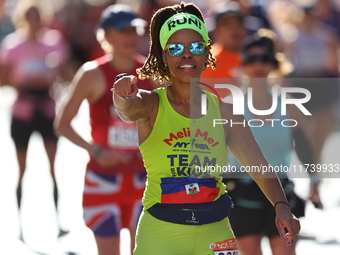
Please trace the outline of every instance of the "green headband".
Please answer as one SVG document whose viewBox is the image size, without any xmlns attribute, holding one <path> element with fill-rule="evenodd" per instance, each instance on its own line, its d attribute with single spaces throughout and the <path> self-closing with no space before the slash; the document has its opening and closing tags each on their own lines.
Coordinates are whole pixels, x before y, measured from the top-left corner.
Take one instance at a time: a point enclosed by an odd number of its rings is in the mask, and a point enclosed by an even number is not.
<svg viewBox="0 0 340 255">
<path fill-rule="evenodd" d="M 166 20 L 165 22 L 162 26 L 159 37 L 161 46 L 163 50 L 172 34 L 179 30 L 186 29 L 191 29 L 199 33 L 202 37 L 204 41 L 208 44 L 208 34 L 206 26 L 198 17 L 192 14 L 184 13 L 179 13 Z"/>
</svg>

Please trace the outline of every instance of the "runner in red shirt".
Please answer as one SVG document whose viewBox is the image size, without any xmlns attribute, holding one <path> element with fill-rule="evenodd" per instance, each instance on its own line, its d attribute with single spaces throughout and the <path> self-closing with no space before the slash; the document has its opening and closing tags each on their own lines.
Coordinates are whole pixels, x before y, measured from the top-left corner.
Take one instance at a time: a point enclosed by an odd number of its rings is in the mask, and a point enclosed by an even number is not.
<svg viewBox="0 0 340 255">
<path fill-rule="evenodd" d="M 140 42 L 140 36 L 139 31 L 144 29 L 146 21 L 137 18 L 127 5 L 111 5 L 103 13 L 99 25 L 98 36 L 107 55 L 93 61 L 85 63 L 80 69 L 73 80 L 71 89 L 67 98 L 63 103 L 56 119 L 55 126 L 58 133 L 64 136 L 77 145 L 87 150 L 91 157 L 86 169 L 83 202 L 84 216 L 86 224 L 94 233 L 100 255 L 113 254 L 119 254 L 120 249 L 119 245 L 120 241 L 119 236 L 121 228 L 129 228 L 131 235 L 131 240 L 134 240 L 135 230 L 141 208 L 141 200 L 144 189 L 145 177 L 145 171 L 138 147 L 138 136 L 136 124 L 123 122 L 118 116 L 113 105 L 111 88 L 117 75 L 124 72 L 135 73 L 136 68 L 141 67 L 143 63 L 143 57 L 136 53 Z M 85 99 L 89 102 L 92 142 L 85 141 L 71 126 L 71 122 L 77 113 L 81 104 Z M 139 84 L 148 90 L 154 89 L 152 83 L 147 80 Z"/>
</svg>

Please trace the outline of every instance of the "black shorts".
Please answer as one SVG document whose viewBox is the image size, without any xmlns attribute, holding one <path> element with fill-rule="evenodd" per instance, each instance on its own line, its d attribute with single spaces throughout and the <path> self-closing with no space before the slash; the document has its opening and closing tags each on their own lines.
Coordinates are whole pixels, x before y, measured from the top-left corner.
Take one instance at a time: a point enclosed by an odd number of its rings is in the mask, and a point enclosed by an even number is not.
<svg viewBox="0 0 340 255">
<path fill-rule="evenodd" d="M 53 141 L 57 142 L 57 137 L 54 132 L 53 124 L 55 116 L 55 103 L 53 99 L 49 97 L 49 95 L 45 93 L 41 94 L 34 94 L 23 94 L 19 95 L 18 99 L 14 104 L 12 113 L 11 130 L 11 135 L 16 147 L 27 148 L 30 136 L 35 131 L 39 132 L 42 136 L 45 141 Z"/>
<path fill-rule="evenodd" d="M 232 199 L 234 203 L 234 207 L 229 216 L 230 222 L 236 237 L 240 237 L 248 235 L 264 235 L 270 238 L 279 234 L 275 222 L 276 213 L 273 206 L 265 196 L 257 184 L 253 181 L 244 182 L 242 179 L 236 179 L 230 180 L 226 179 L 224 180 L 227 184 L 227 188 L 232 185 L 228 185 L 228 181 L 232 181 L 235 186 L 233 190 L 229 191 L 229 195 Z M 294 183 L 284 177 L 281 182 L 286 194 L 288 202 L 291 206 L 292 213 L 297 217 L 301 217 L 304 216 L 305 205 L 303 200 L 297 196 L 293 190 L 293 187 L 289 185 Z"/>
<path fill-rule="evenodd" d="M 249 235 L 264 235 L 270 238 L 279 234 L 275 224 L 275 216 L 276 216 L 274 208 L 271 206 L 266 208 L 260 209 L 254 209 L 246 208 L 239 206 L 235 204 L 235 207 L 231 211 L 229 218 L 232 228 L 236 237 L 237 238 Z"/>
<path fill-rule="evenodd" d="M 269 238 L 279 234 L 275 224 L 275 216 L 276 216 L 274 208 L 262 192 L 255 182 L 251 180 L 245 183 L 240 179 L 232 179 L 235 186 L 233 190 L 229 192 L 229 196 L 233 199 L 234 207 L 229 215 L 229 219 L 236 238 L 248 235 L 258 234 L 268 236 Z M 227 188 L 232 185 L 227 184 Z"/>
</svg>

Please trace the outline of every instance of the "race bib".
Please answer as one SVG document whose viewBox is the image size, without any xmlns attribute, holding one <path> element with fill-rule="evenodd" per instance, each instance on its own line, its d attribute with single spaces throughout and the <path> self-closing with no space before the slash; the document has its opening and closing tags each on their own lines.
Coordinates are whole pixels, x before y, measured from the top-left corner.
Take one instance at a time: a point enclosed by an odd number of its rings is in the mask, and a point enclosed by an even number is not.
<svg viewBox="0 0 340 255">
<path fill-rule="evenodd" d="M 238 255 L 238 251 L 237 242 L 236 238 L 231 238 L 233 239 L 229 239 L 222 241 L 210 244 L 209 247 L 209 248 L 214 250 L 214 255 Z"/>
<path fill-rule="evenodd" d="M 126 128 L 110 127 L 108 131 L 108 145 L 113 148 L 133 149 L 137 148 L 138 150 L 138 134 L 136 129 Z"/>
<path fill-rule="evenodd" d="M 238 255 L 238 250 L 229 250 L 227 251 L 214 251 L 214 255 Z"/>
</svg>

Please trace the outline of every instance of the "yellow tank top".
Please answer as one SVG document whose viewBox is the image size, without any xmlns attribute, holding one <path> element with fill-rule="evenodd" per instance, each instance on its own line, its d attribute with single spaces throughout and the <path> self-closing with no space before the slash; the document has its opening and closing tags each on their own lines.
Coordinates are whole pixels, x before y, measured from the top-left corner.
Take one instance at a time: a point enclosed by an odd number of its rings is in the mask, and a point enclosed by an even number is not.
<svg viewBox="0 0 340 255">
<path fill-rule="evenodd" d="M 152 132 L 149 136 L 140 146 L 140 148 L 147 173 L 147 183 L 143 198 L 143 204 L 146 210 L 157 203 L 170 204 L 205 203 L 214 201 L 227 192 L 220 176 L 222 167 L 227 165 L 227 156 L 225 136 L 223 125 L 218 125 L 213 128 L 213 119 L 221 119 L 220 109 L 217 98 L 208 92 L 208 107 L 207 114 L 200 118 L 192 120 L 177 113 L 172 107 L 167 96 L 167 88 L 161 88 L 154 90 L 159 96 L 159 102 L 158 111 Z"/>
</svg>

